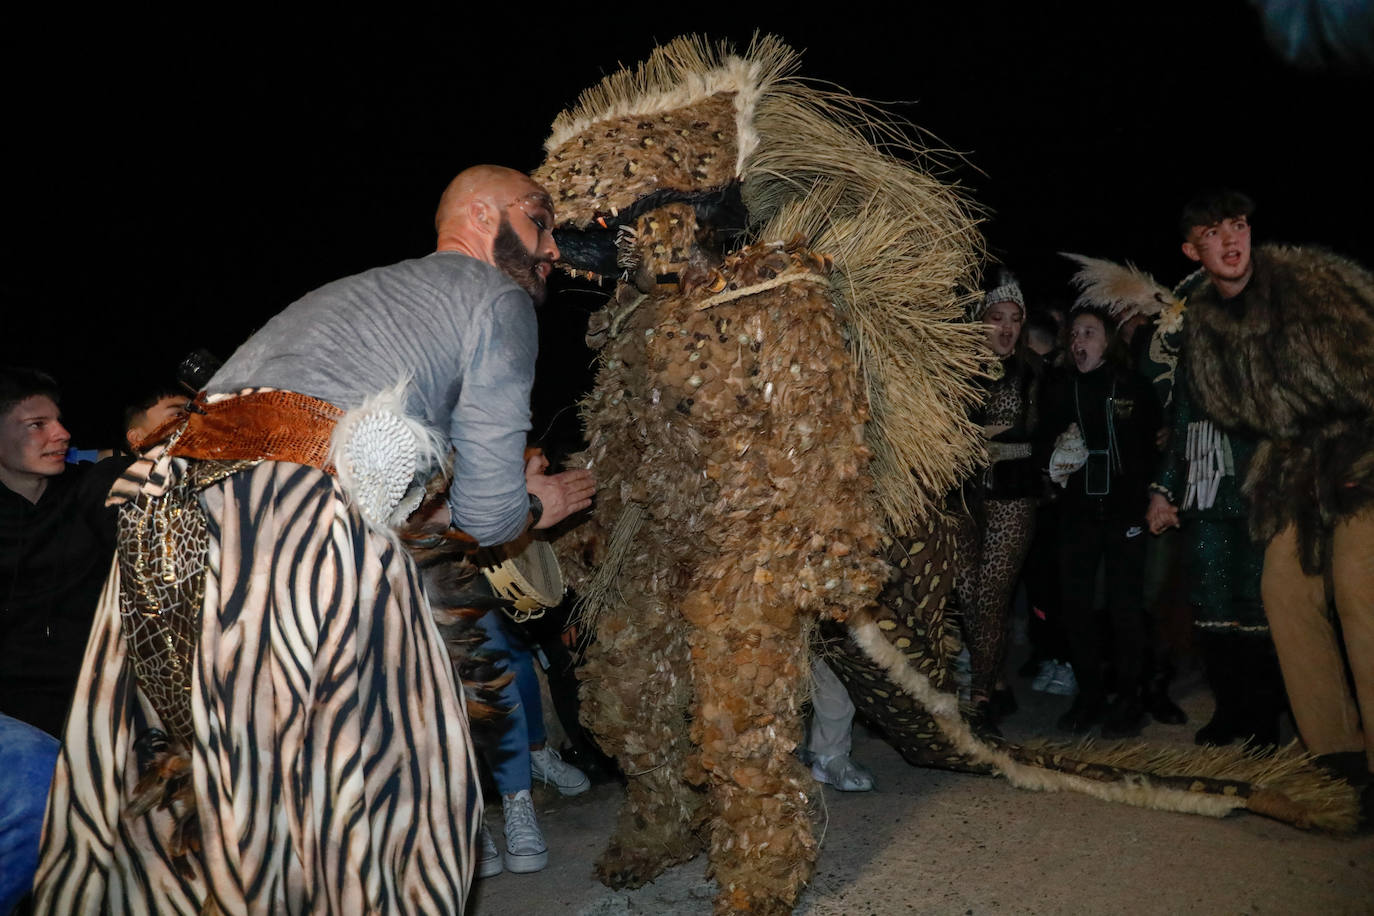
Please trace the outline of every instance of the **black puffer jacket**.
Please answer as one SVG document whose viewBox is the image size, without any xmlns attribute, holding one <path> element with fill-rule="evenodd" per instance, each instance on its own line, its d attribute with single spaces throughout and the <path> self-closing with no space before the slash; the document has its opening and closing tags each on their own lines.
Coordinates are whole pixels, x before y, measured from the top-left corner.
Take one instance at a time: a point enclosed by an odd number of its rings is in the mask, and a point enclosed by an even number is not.
<svg viewBox="0 0 1374 916">
<path fill-rule="evenodd" d="M 1044 397 L 1036 451 L 1037 467 L 1047 468 L 1055 439 L 1072 424 L 1079 424 L 1089 450 L 1108 451 L 1109 491 L 1105 496 L 1089 496 L 1086 491 L 1088 471 L 1086 465 L 1071 475 L 1061 493 L 1062 511 L 1069 514 L 1086 514 L 1092 517 L 1123 519 L 1143 518 L 1148 499 L 1148 487 L 1157 461 L 1156 438 L 1164 420 L 1152 386 L 1136 373 L 1106 363 L 1087 373 L 1069 372 L 1055 379 Z M 1109 435 L 1109 425 L 1114 431 L 1114 437 Z"/>
</svg>

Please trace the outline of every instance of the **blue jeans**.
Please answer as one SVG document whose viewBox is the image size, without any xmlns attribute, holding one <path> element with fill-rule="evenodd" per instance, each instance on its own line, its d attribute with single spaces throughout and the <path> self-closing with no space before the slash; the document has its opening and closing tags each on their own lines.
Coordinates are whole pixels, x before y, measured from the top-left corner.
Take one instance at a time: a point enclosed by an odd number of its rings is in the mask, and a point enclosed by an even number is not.
<svg viewBox="0 0 1374 916">
<path fill-rule="evenodd" d="M 507 668 L 515 673 L 515 679 L 501 690 L 501 705 L 510 709 L 497 749 L 499 760 L 489 761 L 495 782 L 503 796 L 531 788 L 530 745 L 542 745 L 546 740 L 540 689 L 530 650 L 524 639 L 504 613 L 499 610 L 490 610 L 480 618 L 479 625 L 487 638 L 486 650 L 508 653 Z"/>
<path fill-rule="evenodd" d="M 31 889 L 37 865 L 39 846 L 47 801 L 56 760 L 60 746 L 57 740 L 39 729 L 0 713 L 0 916 L 8 914 Z"/>
</svg>

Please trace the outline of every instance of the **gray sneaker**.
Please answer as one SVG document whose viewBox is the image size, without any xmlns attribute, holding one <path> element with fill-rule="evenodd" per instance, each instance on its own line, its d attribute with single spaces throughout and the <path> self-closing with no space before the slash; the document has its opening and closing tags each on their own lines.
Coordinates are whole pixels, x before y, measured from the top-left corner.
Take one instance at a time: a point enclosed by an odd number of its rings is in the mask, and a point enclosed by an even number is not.
<svg viewBox="0 0 1374 916">
<path fill-rule="evenodd" d="M 480 879 L 490 878 L 503 872 L 502 857 L 486 824 L 482 822 L 479 832 L 479 844 L 480 856 L 477 868 L 476 877 Z"/>
<path fill-rule="evenodd" d="M 587 776 L 575 767 L 563 761 L 557 751 L 550 747 L 530 751 L 532 779 L 553 785 L 561 795 L 568 796 L 580 795 L 588 790 L 591 784 Z"/>
<path fill-rule="evenodd" d="M 873 775 L 861 765 L 853 761 L 848 755 L 838 754 L 824 761 L 817 759 L 810 765 L 813 778 L 819 782 L 831 785 L 840 791 L 851 792 L 871 791 L 874 787 Z"/>
<path fill-rule="evenodd" d="M 506 849 L 504 860 L 505 868 L 516 874 L 536 872 L 545 868 L 548 860 L 547 846 L 538 825 L 531 796 L 529 790 L 521 790 L 515 794 L 503 796 L 502 804 L 504 818 Z"/>
</svg>

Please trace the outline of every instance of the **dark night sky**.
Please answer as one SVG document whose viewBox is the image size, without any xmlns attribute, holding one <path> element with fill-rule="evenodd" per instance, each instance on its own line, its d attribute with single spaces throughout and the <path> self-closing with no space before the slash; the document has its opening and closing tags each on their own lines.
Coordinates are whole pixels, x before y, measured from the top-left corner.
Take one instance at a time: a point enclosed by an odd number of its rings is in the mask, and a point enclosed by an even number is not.
<svg viewBox="0 0 1374 916">
<path fill-rule="evenodd" d="M 197 346 L 227 356 L 252 330 L 293 299 L 330 279 L 429 251 L 436 196 L 455 171 L 480 160 L 533 168 L 554 115 L 606 71 L 644 57 L 654 41 L 695 30 L 745 43 L 756 27 L 775 32 L 805 51 L 803 72 L 873 99 L 903 103 L 898 110 L 962 155 L 952 172 L 993 215 L 985 228 L 993 252 L 1022 273 L 1033 300 L 1065 295 L 1069 269 L 1053 252 L 1069 250 L 1134 261 L 1170 283 L 1186 272 L 1173 226 L 1181 203 L 1200 186 L 1230 183 L 1260 200 L 1255 232 L 1263 238 L 1322 243 L 1371 264 L 1374 240 L 1368 146 L 1355 132 L 1371 106 L 1370 78 L 1301 71 L 1282 62 L 1264 41 L 1257 16 L 1243 0 L 1184 4 L 940 4 L 836 5 L 828 16 L 747 3 L 720 17 L 669 18 L 633 7 L 577 5 L 562 24 L 556 11 L 513 15 L 506 25 L 466 28 L 453 14 L 408 13 L 397 3 L 376 14 L 323 18 L 291 13 L 251 20 L 12 19 L 3 40 L 8 177 L 1 362 L 41 366 L 65 383 L 65 408 L 80 442 L 107 441 L 122 401 L 171 373 L 180 357 Z M 547 349 L 586 359 L 577 341 L 593 295 L 575 290 L 555 296 L 544 310 Z M 542 382 L 565 394 L 579 374 L 552 360 Z"/>
</svg>

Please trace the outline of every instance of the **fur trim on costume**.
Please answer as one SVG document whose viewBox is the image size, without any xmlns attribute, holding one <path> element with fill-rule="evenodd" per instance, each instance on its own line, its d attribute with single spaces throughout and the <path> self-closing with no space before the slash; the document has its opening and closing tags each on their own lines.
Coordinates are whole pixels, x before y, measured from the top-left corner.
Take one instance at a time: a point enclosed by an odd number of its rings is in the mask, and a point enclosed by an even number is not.
<svg viewBox="0 0 1374 916">
<path fill-rule="evenodd" d="M 956 695 L 937 690 L 886 638 L 876 621 L 854 617 L 849 625 L 853 640 L 886 672 L 897 687 L 926 706 L 944 738 L 974 765 L 991 767 L 1018 788 L 1042 791 L 1073 791 L 1103 800 L 1163 810 L 1220 817 L 1242 808 L 1304 828 L 1313 827 L 1346 832 L 1353 830 L 1358 823 L 1358 799 L 1354 787 L 1322 770 L 1294 743 L 1270 756 L 1246 747 L 1168 750 L 1136 742 L 1099 745 L 1089 741 L 1073 746 L 1021 746 L 979 739 L 959 715 Z"/>
<path fill-rule="evenodd" d="M 799 81 L 780 82 L 758 105 L 759 148 L 745 168 L 743 197 L 749 209 L 752 239 L 791 239 L 799 235 L 807 247 L 833 259 L 832 296 L 866 389 L 870 416 L 864 438 L 874 454 L 870 469 L 883 518 L 892 534 L 906 534 L 940 511 L 942 496 L 987 459 L 981 432 L 968 413 L 982 395 L 977 379 L 986 372 L 989 353 L 984 330 L 964 318 L 981 285 L 978 265 L 984 250 L 975 207 L 941 177 L 929 151 L 912 138 L 910 125 L 845 92 L 825 92 Z"/>
<path fill-rule="evenodd" d="M 1192 390 L 1204 413 L 1225 428 L 1264 439 L 1243 486 L 1252 503 L 1251 534 L 1262 543 L 1291 523 L 1298 524 L 1303 569 L 1313 575 L 1322 567 L 1324 534 L 1338 521 L 1374 502 L 1374 317 L 1374 275 L 1353 262 L 1324 250 L 1263 245 L 1253 253 L 1254 274 L 1241 294 L 1223 302 L 1210 283 L 1192 297 L 1185 332 Z"/>
<path fill-rule="evenodd" d="M 670 186 L 685 190 L 722 186 L 743 173 L 744 164 L 760 143 L 754 126 L 756 106 L 773 81 L 795 70 L 801 56 L 774 36 L 756 37 L 743 57 L 737 56 L 728 42 L 713 43 L 701 36 L 687 36 L 657 48 L 634 70 L 622 69 L 582 93 L 575 107 L 557 116 L 544 147 L 551 160 L 545 168 L 566 158 L 584 158 L 589 145 L 597 141 L 590 131 L 594 125 L 603 134 L 607 122 L 623 122 L 625 129 L 639 132 L 638 143 L 616 133 L 605 137 L 602 145 L 621 168 L 587 175 L 590 203 L 577 212 L 564 210 L 581 194 L 559 193 L 557 201 L 560 219 L 585 227 L 600 210 L 610 210 L 618 200 L 621 210 L 647 192 Z M 698 120 L 685 124 L 691 132 L 674 129 L 674 121 L 690 111 Z M 718 112 L 711 102 L 726 103 Z M 682 148 L 704 143 L 704 149 Z"/>
<path fill-rule="evenodd" d="M 505 613 L 512 603 L 507 599 L 493 596 L 477 581 L 481 575 L 468 554 L 471 545 L 457 538 L 438 536 L 426 539 L 402 536 L 424 583 L 425 594 L 437 629 L 443 639 L 463 695 L 474 740 L 486 751 L 496 753 L 510 710 L 502 704 L 501 691 L 516 675 L 509 667 L 507 654 L 490 649 L 478 622 L 483 615 Z"/>
</svg>

